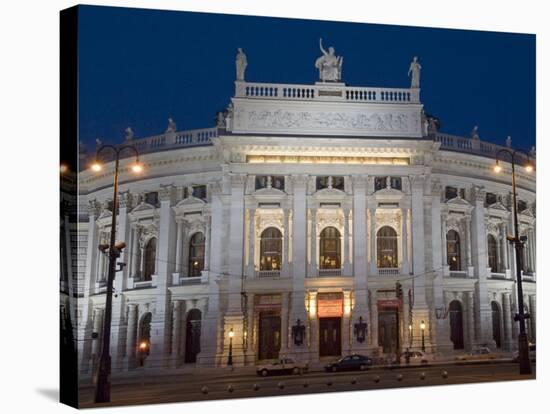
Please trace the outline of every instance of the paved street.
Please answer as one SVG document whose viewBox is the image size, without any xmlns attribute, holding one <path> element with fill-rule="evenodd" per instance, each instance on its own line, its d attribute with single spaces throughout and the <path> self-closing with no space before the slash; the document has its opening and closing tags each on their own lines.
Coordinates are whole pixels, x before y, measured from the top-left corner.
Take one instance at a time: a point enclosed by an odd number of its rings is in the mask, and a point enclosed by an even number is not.
<svg viewBox="0 0 550 414">
<path fill-rule="evenodd" d="M 517 363 L 507 362 L 489 362 L 470 364 L 445 364 L 436 366 L 414 367 L 374 368 L 364 372 L 328 373 L 321 371 L 313 371 L 300 376 L 290 375 L 271 376 L 264 378 L 258 376 L 249 369 L 236 369 L 232 372 L 226 369 L 212 370 L 206 374 L 170 375 L 159 377 L 146 376 L 115 381 L 112 387 L 112 401 L 109 405 L 123 405 L 219 399 L 226 398 L 240 398 L 260 396 L 271 396 L 327 392 L 377 389 L 419 386 L 531 379 L 535 379 L 535 364 L 532 376 L 519 376 Z M 82 407 L 94 407 L 93 398 L 94 389 L 90 384 L 81 387 Z"/>
</svg>

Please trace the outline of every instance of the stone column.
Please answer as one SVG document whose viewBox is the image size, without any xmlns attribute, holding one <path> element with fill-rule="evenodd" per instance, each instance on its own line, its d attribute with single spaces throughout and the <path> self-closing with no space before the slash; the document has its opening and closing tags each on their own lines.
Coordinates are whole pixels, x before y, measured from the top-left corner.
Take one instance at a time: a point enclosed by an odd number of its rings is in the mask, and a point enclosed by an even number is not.
<svg viewBox="0 0 550 414">
<path fill-rule="evenodd" d="M 133 367 L 135 362 L 137 346 L 136 342 L 137 340 L 138 316 L 138 304 L 128 304 L 128 313 L 126 347 L 125 368 L 129 369 Z"/>
<path fill-rule="evenodd" d="M 246 325 L 245 336 L 244 340 L 246 349 L 245 350 L 245 359 L 247 364 L 254 364 L 255 360 L 256 351 L 254 341 L 254 328 L 255 312 L 254 305 L 255 295 L 251 293 L 248 293 L 246 303 Z"/>
<path fill-rule="evenodd" d="M 366 176 L 362 175 L 352 175 L 353 195 L 353 250 L 354 302 L 352 313 L 352 324 L 358 323 L 361 316 L 364 322 L 368 324 L 367 330 L 370 330 L 367 296 L 367 285 L 368 281 L 367 270 L 367 250 L 368 252 L 366 225 Z M 366 340 L 362 343 L 357 342 L 353 337 L 352 346 L 353 352 L 362 353 L 367 353 L 369 347 L 368 334 Z"/>
<path fill-rule="evenodd" d="M 321 267 L 317 265 L 318 257 L 317 246 L 318 246 L 317 223 L 317 210 L 312 208 L 311 210 L 311 236 L 310 240 L 311 246 L 310 263 L 309 276 L 314 277 L 318 276 L 318 268 Z"/>
<path fill-rule="evenodd" d="M 290 238 L 290 210 L 285 208 L 283 211 L 284 219 L 284 229 L 283 246 L 282 271 L 282 277 L 290 277 L 290 264 L 291 266 L 290 257 L 290 244 L 289 246 Z"/>
<path fill-rule="evenodd" d="M 306 194 L 308 175 L 296 175 L 292 176 L 293 184 L 293 227 L 292 234 L 293 238 L 292 243 L 292 300 L 290 316 L 290 326 L 294 325 L 299 318 L 305 325 L 307 319 L 304 297 L 305 288 L 307 240 L 307 221 Z M 308 350 L 305 344 L 296 346 L 292 340 L 290 344 L 289 356 L 294 357 L 298 360 L 306 360 Z M 310 341 L 310 337 L 306 336 L 306 342 Z"/>
<path fill-rule="evenodd" d="M 170 292 L 168 288 L 171 284 L 172 276 L 175 266 L 175 231 L 176 227 L 175 222 L 174 213 L 171 206 L 172 205 L 175 187 L 171 185 L 162 186 L 159 192 L 160 204 L 160 215 L 158 235 L 158 253 L 157 268 L 155 310 L 151 324 L 151 347 L 150 354 L 148 358 L 149 366 L 154 367 L 168 367 L 169 363 L 168 353 L 170 346 L 170 306 L 171 301 Z"/>
<path fill-rule="evenodd" d="M 432 315 L 435 316 L 435 308 L 446 309 L 448 306 L 448 302 L 444 292 L 444 275 L 447 270 L 446 243 L 446 223 L 442 220 L 441 205 L 441 194 L 442 188 L 438 180 L 433 180 L 431 190 L 431 228 L 432 250 L 432 267 L 434 270 L 434 276 L 432 280 L 433 304 Z M 448 319 L 441 319 L 433 318 L 434 324 L 433 334 L 435 341 L 435 352 L 448 353 L 453 349 L 453 344 L 450 340 L 450 325 Z M 413 320 L 413 326 L 417 324 L 417 320 Z"/>
<path fill-rule="evenodd" d="M 470 349 L 474 348 L 476 345 L 476 325 L 475 314 L 474 291 L 469 291 L 464 293 L 465 295 L 466 301 L 467 335 L 467 348 Z"/>
<path fill-rule="evenodd" d="M 351 352 L 353 339 L 351 329 L 352 318 L 351 313 L 351 290 L 343 290 L 343 298 L 344 310 L 342 320 L 342 354 L 350 354 Z"/>
<path fill-rule="evenodd" d="M 370 350 L 371 348 L 376 355 L 379 351 L 379 347 L 378 336 L 379 335 L 378 328 L 378 306 L 376 294 L 376 290 L 372 290 L 370 295 L 371 301 L 369 305 L 371 312 L 371 316 L 369 325 L 369 329 L 371 333 L 370 340 L 371 340 L 370 345 Z"/>
<path fill-rule="evenodd" d="M 475 259 L 473 263 L 477 271 L 478 279 L 475 285 L 478 302 L 478 315 L 479 337 L 476 339 L 481 343 L 485 343 L 491 348 L 495 348 L 496 344 L 492 336 L 492 316 L 487 287 L 487 243 L 484 202 L 485 198 L 485 191 L 480 187 L 474 186 L 472 191 L 474 200 L 474 208 L 472 218 L 473 244 L 474 258 Z"/>
<path fill-rule="evenodd" d="M 98 365 L 101 350 L 102 346 L 103 328 L 103 321 L 104 309 L 93 309 L 93 330 L 92 332 L 97 334 L 97 338 L 93 340 L 92 347 L 92 372 L 95 373 Z"/>
<path fill-rule="evenodd" d="M 403 208 L 401 211 L 401 229 L 402 251 L 402 255 L 401 274 L 408 275 L 409 273 L 408 245 L 407 242 L 408 235 L 407 228 L 407 209 Z"/>
<path fill-rule="evenodd" d="M 370 273 L 373 277 L 378 275 L 377 263 L 376 250 L 376 209 L 374 208 L 369 209 L 370 223 L 370 256 L 371 260 L 370 265 Z"/>
<path fill-rule="evenodd" d="M 291 340 L 289 334 L 290 330 L 289 323 L 289 311 L 288 307 L 289 299 L 289 293 L 284 291 L 281 295 L 281 351 L 281 355 L 285 355 L 288 350 L 290 341 Z"/>
<path fill-rule="evenodd" d="M 308 293 L 308 298 L 309 302 L 310 312 L 308 316 L 308 329 L 306 334 L 309 338 L 307 342 L 309 347 L 310 356 L 310 360 L 314 362 L 319 362 L 319 327 L 317 291 L 312 291 Z M 315 310 L 314 312 L 311 312 L 311 308 Z"/>
<path fill-rule="evenodd" d="M 182 247 L 183 241 L 183 228 L 181 220 L 177 220 L 176 241 L 176 267 L 175 271 L 178 275 L 178 279 L 182 274 L 182 265 L 183 245 Z"/>
<path fill-rule="evenodd" d="M 512 329 L 512 319 L 511 302 L 510 293 L 506 292 L 502 294 L 502 311 L 503 315 L 504 335 L 504 345 L 505 349 L 509 350 L 513 348 L 512 344 L 513 340 Z"/>
<path fill-rule="evenodd" d="M 206 238 L 205 242 L 204 265 L 204 270 L 208 272 L 210 269 L 210 254 L 211 248 L 210 250 L 211 242 L 211 216 L 212 215 L 209 214 L 205 215 L 205 238 Z"/>
<path fill-rule="evenodd" d="M 247 275 L 250 279 L 255 277 L 255 244 L 256 240 L 255 223 L 255 209 L 251 208 L 247 211 L 249 212 L 248 217 L 249 218 L 248 223 L 249 224 L 248 229 L 248 262 Z"/>
<path fill-rule="evenodd" d="M 344 253 L 343 258 L 344 258 L 343 265 L 343 275 L 347 276 L 351 276 L 351 264 L 350 259 L 351 253 L 350 248 L 349 225 L 349 216 L 350 210 L 346 208 L 343 211 L 344 220 L 343 245 L 343 249 Z"/>
<path fill-rule="evenodd" d="M 244 187 L 246 180 L 246 174 L 230 174 L 231 191 L 230 198 L 230 221 L 228 243 L 229 257 L 228 296 L 227 307 L 224 318 L 224 358 L 227 358 L 229 347 L 229 332 L 232 330 L 234 334 L 232 350 L 233 352 L 233 366 L 242 366 L 244 363 L 244 315 L 241 303 L 241 290 L 244 267 L 244 256 L 243 252 L 244 242 L 244 218 L 245 214 L 244 205 Z"/>
<path fill-rule="evenodd" d="M 173 301 L 172 330 L 172 348 L 171 346 L 172 365 L 174 368 L 178 366 L 180 361 L 181 352 L 181 342 L 183 337 L 182 332 L 182 313 L 185 309 L 184 302 L 179 300 Z"/>
<path fill-rule="evenodd" d="M 140 233 L 140 228 L 138 225 L 134 225 L 132 232 L 132 245 L 131 249 L 132 255 L 132 260 L 130 277 L 135 280 L 139 280 L 140 276 L 140 264 L 141 252 L 139 243 Z"/>
<path fill-rule="evenodd" d="M 468 269 L 472 266 L 472 253 L 471 232 L 471 218 L 467 215 L 464 220 L 465 228 L 466 253 L 466 265 Z"/>
<path fill-rule="evenodd" d="M 223 218 L 224 208 L 220 186 L 216 185 L 211 185 L 211 222 L 210 241 L 208 283 L 208 302 L 207 311 L 204 316 L 201 325 L 201 351 L 197 356 L 197 365 L 203 367 L 215 367 L 220 365 L 223 349 L 223 343 L 220 308 L 219 303 L 221 293 L 217 280 L 221 277 L 223 257 L 227 253 L 225 236 L 226 232 L 225 222 Z"/>
</svg>

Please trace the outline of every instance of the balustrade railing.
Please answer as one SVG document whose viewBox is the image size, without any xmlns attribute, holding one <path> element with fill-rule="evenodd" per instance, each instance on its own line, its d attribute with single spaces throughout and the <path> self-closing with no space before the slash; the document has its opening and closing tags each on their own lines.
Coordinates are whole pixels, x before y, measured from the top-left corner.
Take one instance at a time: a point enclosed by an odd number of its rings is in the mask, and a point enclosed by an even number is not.
<svg viewBox="0 0 550 414">
<path fill-rule="evenodd" d="M 330 100 L 339 101 L 362 102 L 395 103 L 419 103 L 419 95 L 418 90 L 414 89 L 400 88 L 380 88 L 358 87 L 351 87 L 343 85 L 329 84 L 302 85 L 292 84 L 283 84 L 240 82 L 236 82 L 236 88 L 235 97 L 258 99 L 291 100 L 314 100 L 325 101 Z"/>
<path fill-rule="evenodd" d="M 467 278 L 468 276 L 468 275 L 467 271 L 455 271 L 451 270 L 449 273 L 450 278 L 451 277 L 458 278 Z"/>
<path fill-rule="evenodd" d="M 380 276 L 399 275 L 400 273 L 400 269 L 398 268 L 378 268 L 378 275 Z"/>
<path fill-rule="evenodd" d="M 318 276 L 321 277 L 341 276 L 342 274 L 342 270 L 340 269 L 318 269 Z"/>
<path fill-rule="evenodd" d="M 259 270 L 261 271 L 257 271 L 257 277 L 260 278 L 279 278 L 280 276 L 280 270 Z"/>
</svg>

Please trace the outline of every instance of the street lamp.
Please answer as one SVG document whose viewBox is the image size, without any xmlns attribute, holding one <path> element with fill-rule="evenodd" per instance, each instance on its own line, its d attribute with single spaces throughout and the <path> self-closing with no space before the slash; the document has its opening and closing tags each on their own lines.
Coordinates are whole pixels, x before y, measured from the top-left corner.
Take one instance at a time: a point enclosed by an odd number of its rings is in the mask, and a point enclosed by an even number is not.
<svg viewBox="0 0 550 414">
<path fill-rule="evenodd" d="M 525 324 L 525 319 L 528 318 L 524 310 L 522 280 L 522 264 L 523 246 L 525 239 L 520 238 L 518 228 L 517 205 L 516 182 L 515 173 L 516 155 L 521 154 L 527 158 L 527 162 L 525 165 L 525 171 L 529 173 L 535 170 L 531 162 L 528 154 L 521 150 L 511 150 L 504 148 L 497 152 L 495 165 L 493 169 L 497 173 L 501 172 L 502 168 L 499 164 L 499 155 L 502 153 L 508 154 L 511 158 L 512 178 L 513 210 L 514 230 L 514 235 L 506 237 L 515 246 L 516 268 L 518 314 L 516 314 L 514 320 L 519 322 L 518 349 L 518 356 L 520 368 L 520 374 L 530 375 L 532 371 L 529 358 L 528 343 Z"/>
<path fill-rule="evenodd" d="M 110 345 L 111 328 L 112 306 L 113 284 L 116 269 L 115 268 L 117 259 L 120 255 L 120 249 L 116 245 L 116 228 L 118 193 L 118 183 L 120 154 L 125 150 L 130 150 L 135 153 L 136 160 L 132 167 L 132 171 L 136 172 L 140 171 L 139 156 L 137 149 L 131 145 L 125 145 L 118 147 L 111 145 L 103 145 L 96 151 L 96 160 L 91 167 L 93 171 L 98 172 L 102 170 L 102 166 L 98 159 L 101 152 L 108 149 L 114 151 L 115 155 L 115 163 L 113 192 L 112 215 L 110 240 L 108 252 L 109 260 L 105 309 L 105 314 L 103 328 L 102 344 L 99 365 L 97 385 L 95 396 L 95 403 L 110 402 L 110 378 L 111 368 Z M 139 166 L 136 171 L 135 166 Z"/>
<path fill-rule="evenodd" d="M 421 348 L 422 352 L 425 352 L 425 324 L 423 320 L 422 320 L 420 325 L 421 331 Z"/>
<path fill-rule="evenodd" d="M 234 334 L 233 328 L 231 328 L 228 334 L 229 338 L 229 348 L 227 365 L 232 368 L 233 368 L 233 363 L 232 346 Z"/>
</svg>

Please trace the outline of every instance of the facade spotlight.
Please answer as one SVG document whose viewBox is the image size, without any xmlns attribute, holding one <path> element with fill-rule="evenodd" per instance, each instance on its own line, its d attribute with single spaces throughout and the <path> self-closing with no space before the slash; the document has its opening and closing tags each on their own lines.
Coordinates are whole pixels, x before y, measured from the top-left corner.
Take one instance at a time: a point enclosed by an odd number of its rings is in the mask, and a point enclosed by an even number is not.
<svg viewBox="0 0 550 414">
<path fill-rule="evenodd" d="M 98 172 L 102 170 L 102 166 L 100 162 L 99 164 L 99 161 L 94 161 L 94 162 L 91 166 L 92 171 L 97 172 Z"/>
</svg>

